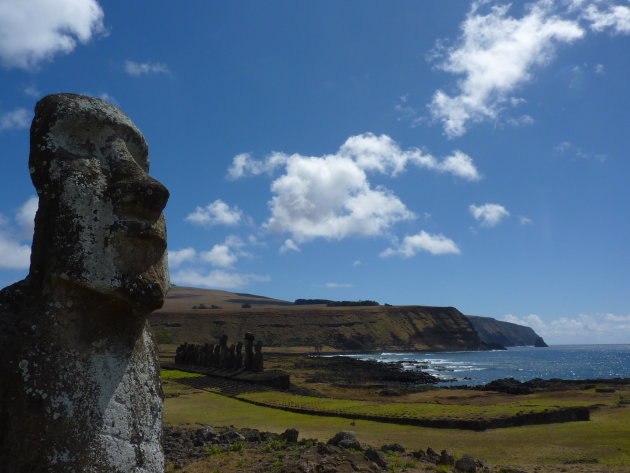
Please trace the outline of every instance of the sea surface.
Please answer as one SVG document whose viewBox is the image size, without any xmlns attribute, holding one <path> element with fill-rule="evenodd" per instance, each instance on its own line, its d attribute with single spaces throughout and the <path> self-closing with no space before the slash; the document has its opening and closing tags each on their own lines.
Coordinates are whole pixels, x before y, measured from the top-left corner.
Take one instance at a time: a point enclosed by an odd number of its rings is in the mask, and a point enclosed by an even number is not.
<svg viewBox="0 0 630 473">
<path fill-rule="evenodd" d="M 405 369 L 419 369 L 442 379 L 442 385 L 473 385 L 484 384 L 497 379 L 513 377 L 521 382 L 536 378 L 549 379 L 555 378 L 568 379 L 608 379 L 618 377 L 630 378 L 630 344 L 623 345 L 558 345 L 545 348 L 523 347 L 512 347 L 507 350 L 493 351 L 455 352 L 412 352 L 348 355 L 360 359 L 372 359 L 385 362 L 401 362 Z"/>
</svg>

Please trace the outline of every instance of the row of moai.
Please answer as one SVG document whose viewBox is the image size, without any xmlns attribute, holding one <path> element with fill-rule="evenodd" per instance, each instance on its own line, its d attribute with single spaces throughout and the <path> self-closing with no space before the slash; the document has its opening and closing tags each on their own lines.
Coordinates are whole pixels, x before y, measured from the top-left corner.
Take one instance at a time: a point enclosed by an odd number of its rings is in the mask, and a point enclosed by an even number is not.
<svg viewBox="0 0 630 473">
<path fill-rule="evenodd" d="M 226 334 L 222 336 L 218 344 L 191 344 L 185 343 L 179 346 L 176 350 L 175 363 L 228 370 L 235 370 L 244 369 L 245 371 L 262 372 L 263 368 L 262 342 L 259 340 L 254 343 L 255 338 L 253 334 L 247 332 L 244 337 L 244 343 L 242 342 L 228 346 L 227 342 L 228 338 Z M 243 346 L 245 349 L 243 354 Z"/>
</svg>

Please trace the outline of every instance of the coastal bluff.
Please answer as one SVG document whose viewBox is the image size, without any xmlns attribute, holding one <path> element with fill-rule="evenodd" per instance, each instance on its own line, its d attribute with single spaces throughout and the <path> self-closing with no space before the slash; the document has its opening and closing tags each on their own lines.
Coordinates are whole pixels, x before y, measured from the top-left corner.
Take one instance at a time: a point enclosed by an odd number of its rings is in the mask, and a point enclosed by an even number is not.
<svg viewBox="0 0 630 473">
<path fill-rule="evenodd" d="M 543 339 L 532 328 L 508 322 L 496 320 L 490 317 L 474 316 L 468 315 L 467 317 L 471 322 L 484 343 L 501 345 L 506 347 L 519 346 L 525 346 L 546 347 L 548 346 Z"/>
<path fill-rule="evenodd" d="M 173 286 L 166 297 L 164 307 L 150 315 L 150 324 L 160 343 L 178 345 L 182 343 L 213 343 L 220 337 L 226 335 L 231 339 L 241 339 L 247 331 L 254 332 L 269 351 L 324 352 L 351 352 L 385 350 L 478 350 L 487 348 L 470 322 L 459 310 L 451 307 L 407 306 L 384 306 L 328 307 L 324 305 L 294 305 L 290 302 L 251 295 Z"/>
</svg>

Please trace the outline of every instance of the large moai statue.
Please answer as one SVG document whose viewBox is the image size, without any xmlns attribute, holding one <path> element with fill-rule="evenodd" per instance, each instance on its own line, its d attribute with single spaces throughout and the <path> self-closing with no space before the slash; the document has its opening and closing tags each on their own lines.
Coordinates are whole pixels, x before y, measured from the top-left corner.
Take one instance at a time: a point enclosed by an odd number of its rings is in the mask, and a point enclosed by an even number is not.
<svg viewBox="0 0 630 473">
<path fill-rule="evenodd" d="M 258 340 L 254 346 L 254 350 L 252 366 L 252 371 L 257 372 L 264 372 L 264 364 L 262 350 L 262 345 L 263 345 L 262 341 Z"/>
<path fill-rule="evenodd" d="M 161 447 L 162 399 L 156 346 L 149 332 L 147 314 L 161 306 L 169 284 L 165 256 L 166 242 L 165 223 L 162 211 L 168 199 L 168 189 L 147 175 L 149 166 L 147 142 L 125 113 L 103 100 L 70 94 L 45 96 L 37 105 L 31 129 L 30 174 L 39 197 L 29 275 L 23 280 L 0 291 L 0 470 L 4 473 L 44 472 L 51 473 L 163 473 L 164 461 Z"/>
<path fill-rule="evenodd" d="M 253 334 L 249 332 L 246 332 L 244 337 L 245 343 L 245 350 L 243 366 L 246 371 L 251 371 L 253 367 L 253 355 L 254 357 L 253 345 L 255 338 Z"/>
<path fill-rule="evenodd" d="M 242 342 L 238 342 L 236 345 L 236 349 L 234 369 L 241 369 L 243 365 L 243 356 L 242 352 L 243 344 Z"/>
<path fill-rule="evenodd" d="M 219 368 L 224 369 L 227 367 L 228 356 L 227 335 L 222 335 L 219 342 Z"/>
</svg>

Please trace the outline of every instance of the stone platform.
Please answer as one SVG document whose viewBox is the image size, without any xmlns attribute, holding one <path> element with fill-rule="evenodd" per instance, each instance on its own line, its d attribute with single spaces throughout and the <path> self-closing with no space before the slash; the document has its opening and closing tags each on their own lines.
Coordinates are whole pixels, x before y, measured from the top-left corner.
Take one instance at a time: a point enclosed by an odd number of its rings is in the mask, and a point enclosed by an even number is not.
<svg viewBox="0 0 630 473">
<path fill-rule="evenodd" d="M 290 388 L 290 374 L 281 370 L 269 370 L 261 372 L 253 372 L 242 369 L 236 370 L 228 370 L 202 367 L 184 364 L 166 363 L 162 365 L 162 369 L 170 369 L 202 374 L 207 376 L 239 381 L 253 384 L 269 386 L 278 389 L 285 390 Z"/>
</svg>

